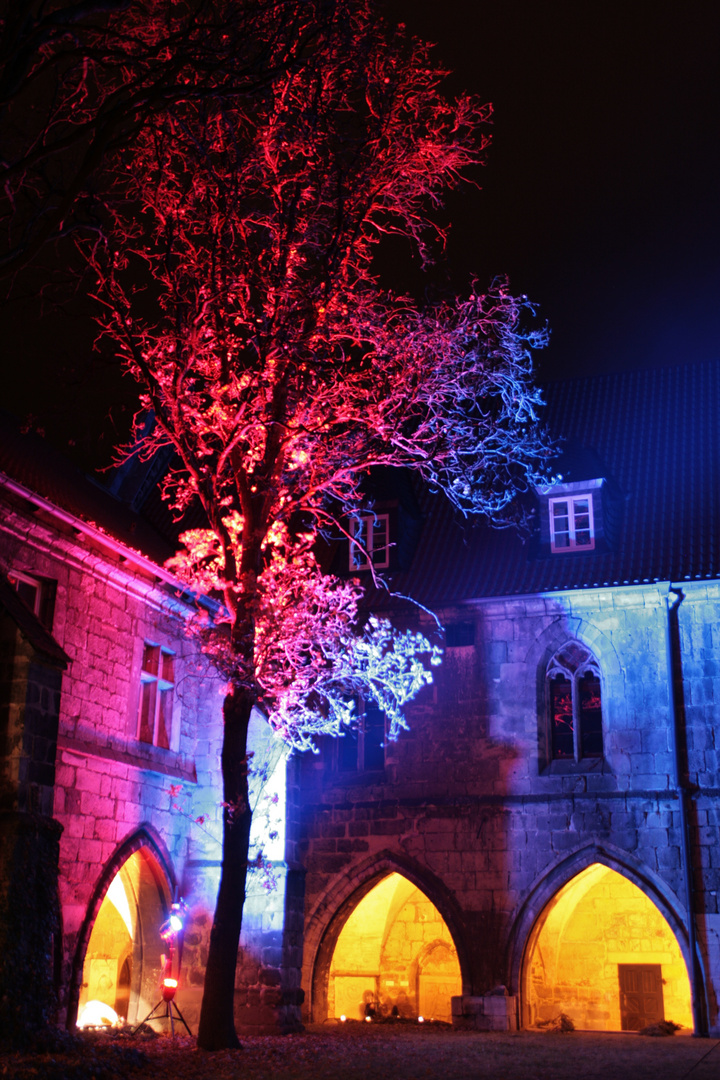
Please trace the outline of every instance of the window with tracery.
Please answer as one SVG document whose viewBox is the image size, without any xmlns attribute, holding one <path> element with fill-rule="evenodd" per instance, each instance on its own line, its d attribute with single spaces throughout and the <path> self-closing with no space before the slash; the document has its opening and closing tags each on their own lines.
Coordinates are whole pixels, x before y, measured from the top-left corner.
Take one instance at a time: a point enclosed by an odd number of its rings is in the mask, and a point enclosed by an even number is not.
<svg viewBox="0 0 720 1080">
<path fill-rule="evenodd" d="M 551 760 L 578 761 L 589 758 L 602 758 L 603 752 L 602 696 L 600 668 L 593 655 L 580 642 L 570 642 L 554 655 L 547 668 L 547 696 L 549 720 L 549 756 Z"/>
</svg>

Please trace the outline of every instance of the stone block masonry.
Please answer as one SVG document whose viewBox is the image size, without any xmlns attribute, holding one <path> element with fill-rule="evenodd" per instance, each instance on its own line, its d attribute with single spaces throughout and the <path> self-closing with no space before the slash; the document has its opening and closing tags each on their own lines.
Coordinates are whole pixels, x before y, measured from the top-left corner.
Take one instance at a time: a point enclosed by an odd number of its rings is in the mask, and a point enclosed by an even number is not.
<svg viewBox="0 0 720 1080">
<path fill-rule="evenodd" d="M 133 847 L 133 838 L 146 836 L 159 860 L 161 911 L 177 888 L 195 911 L 207 918 L 214 908 L 216 880 L 187 873 L 188 862 L 203 855 L 208 836 L 193 821 L 201 816 L 219 837 L 221 792 L 219 769 L 222 700 L 217 682 L 184 632 L 183 609 L 173 591 L 102 545 L 54 524 L 48 517 L 28 515 L 23 508 L 3 505 L 0 532 L 0 564 L 6 572 L 20 572 L 35 580 L 55 583 L 55 599 L 52 635 L 70 658 L 61 685 L 37 674 L 29 680 L 24 739 L 33 751 L 24 785 L 38 791 L 39 809 L 53 817 L 62 830 L 59 843 L 59 896 L 63 934 L 59 1017 L 72 1016 L 83 975 L 82 956 L 102 894 L 109 887 L 118 854 Z M 138 715 L 144 642 L 155 643 L 174 654 L 175 686 L 173 693 L 170 749 L 138 740 Z M 47 726 L 48 710 L 55 709 L 55 741 Z M 158 992 L 154 974 L 147 972 L 148 995 Z M 196 1002 L 190 1001 L 191 1018 L 197 1018 Z M 181 981 L 180 1004 L 185 991 Z"/>
<path fill-rule="evenodd" d="M 468 604 L 442 613 L 445 620 L 474 624 L 474 645 L 450 647 L 434 687 L 422 693 L 409 711 L 410 730 L 385 748 L 385 768 L 369 773 L 345 771 L 331 739 L 318 755 L 290 760 L 281 849 L 272 854 L 279 889 L 248 902 L 236 990 L 236 1013 L 241 1030 L 257 1032 L 297 1029 L 301 1007 L 315 1020 L 331 958 L 331 942 L 354 907 L 379 879 L 395 871 L 405 876 L 433 902 L 455 944 L 462 975 L 459 1018 L 492 1028 L 527 1020 L 527 955 L 536 925 L 566 886 L 596 864 L 612 869 L 650 898 L 688 960 L 683 858 L 666 665 L 666 586 L 641 585 Z M 171 589 L 128 558 L 14 502 L 0 507 L 0 566 L 57 585 L 52 633 L 70 659 L 61 684 L 45 674 L 29 678 L 31 659 L 14 633 L 0 635 L 0 677 L 8 704 L 2 776 L 4 794 L 26 783 L 27 801 L 63 827 L 58 847 L 62 940 L 61 1015 L 70 1015 L 81 991 L 84 949 L 105 890 L 138 845 L 151 854 L 152 872 L 144 883 L 147 921 L 158 922 L 176 888 L 190 904 L 185 960 L 178 1000 L 192 1027 L 197 1021 L 219 870 L 222 797 L 220 791 L 221 687 L 183 632 L 183 605 Z M 687 582 L 678 616 L 682 689 L 682 731 L 688 784 L 693 898 L 707 1026 L 719 1032 L 720 968 L 720 743 L 719 586 Z M 554 756 L 548 713 L 548 663 L 573 644 L 592 657 L 600 675 L 603 755 L 565 759 Z M 175 668 L 169 749 L 137 739 L 144 643 L 172 651 Z M 132 992 L 156 995 L 158 974 L 150 963 Z M 613 1010 L 588 999 L 586 1013 L 596 1019 Z M 55 710 L 58 745 L 49 721 Z M 96 955 L 98 973 L 109 958 Z"/>
<path fill-rule="evenodd" d="M 687 933 L 679 810 L 673 760 L 666 664 L 666 589 L 651 585 L 615 590 L 611 608 L 601 590 L 535 599 L 531 605 L 498 601 L 474 604 L 475 646 L 450 649 L 434 695 L 426 696 L 409 709 L 410 730 L 387 748 L 383 773 L 342 774 L 333 744 L 322 746 L 322 764 L 304 761 L 301 846 L 306 869 L 306 916 L 311 940 L 306 941 L 304 986 L 311 987 L 318 942 L 331 927 L 340 902 L 352 905 L 352 884 L 360 895 L 379 867 L 408 873 L 443 913 L 449 913 L 463 965 L 464 995 L 480 1000 L 497 986 L 506 986 L 511 998 L 522 994 L 522 958 L 533 923 L 558 889 L 595 860 L 611 867 L 639 886 L 663 914 L 682 944 Z M 689 778 L 693 785 L 691 844 L 697 931 L 707 983 L 708 1026 L 717 1031 L 720 990 L 717 851 L 720 847 L 717 758 L 720 747 L 720 715 L 708 706 L 717 677 L 705 627 L 719 624 L 720 598 L 717 587 L 687 585 L 680 614 Z M 589 649 L 601 670 L 603 757 L 567 762 L 549 759 L 545 670 L 552 655 L 573 640 Z M 453 617 L 468 621 L 468 606 Z"/>
</svg>

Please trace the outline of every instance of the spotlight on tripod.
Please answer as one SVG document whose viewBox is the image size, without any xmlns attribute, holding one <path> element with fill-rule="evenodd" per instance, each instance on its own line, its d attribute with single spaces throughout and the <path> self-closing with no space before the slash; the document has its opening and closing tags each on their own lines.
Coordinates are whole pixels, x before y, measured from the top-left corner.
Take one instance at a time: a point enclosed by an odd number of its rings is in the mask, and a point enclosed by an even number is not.
<svg viewBox="0 0 720 1080">
<path fill-rule="evenodd" d="M 177 1018 L 183 1025 L 189 1036 L 192 1034 L 174 998 L 178 985 L 178 978 L 181 961 L 182 938 L 178 949 L 178 939 L 182 934 L 187 907 L 181 899 L 172 903 L 169 917 L 159 930 L 160 936 L 167 944 L 168 951 L 160 957 L 163 974 L 161 985 L 161 999 L 133 1031 L 133 1036 L 148 1020 L 165 1018 L 169 1019 L 171 1034 L 174 1038 L 174 1022 Z M 174 957 L 177 952 L 177 970 L 174 974 Z"/>
</svg>

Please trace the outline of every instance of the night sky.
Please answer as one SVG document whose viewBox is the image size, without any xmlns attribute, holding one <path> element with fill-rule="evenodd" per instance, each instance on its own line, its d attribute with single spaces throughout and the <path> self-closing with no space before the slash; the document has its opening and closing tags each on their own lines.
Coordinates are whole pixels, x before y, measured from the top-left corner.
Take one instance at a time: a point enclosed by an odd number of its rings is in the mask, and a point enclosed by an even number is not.
<svg viewBox="0 0 720 1080">
<path fill-rule="evenodd" d="M 470 90 L 494 105 L 493 143 L 485 167 L 476 174 L 482 191 L 467 187 L 451 196 L 447 206 L 452 225 L 446 270 L 447 283 L 462 292 L 473 274 L 485 286 L 497 272 L 509 275 L 514 292 L 528 294 L 552 329 L 551 344 L 538 359 L 542 379 L 706 359 L 717 355 L 720 336 L 720 208 L 720 5 L 698 2 L 558 0 L 378 0 L 388 17 L 405 22 L 410 32 L 437 43 L 436 57 L 451 70 L 450 91 Z M 30 412 L 52 440 L 82 461 L 107 460 L 132 411 L 134 388 L 107 360 L 90 353 L 94 332 L 81 295 L 66 303 L 60 313 L 40 306 L 32 282 L 22 281 L 0 315 L 5 381 L 4 406 L 24 417 Z"/>
<path fill-rule="evenodd" d="M 720 327 L 720 4 L 639 0 L 533 0 L 388 0 L 383 4 L 419 36 L 437 43 L 437 54 L 453 72 L 452 89 L 468 89 L 494 105 L 493 145 L 479 177 L 483 192 L 467 190 L 452 203 L 453 236 L 448 254 L 457 287 L 474 271 L 484 284 L 497 272 L 508 273 L 514 290 L 537 302 L 552 331 L 551 345 L 540 358 L 540 373 L 547 378 L 705 359 L 719 355 Z"/>
</svg>

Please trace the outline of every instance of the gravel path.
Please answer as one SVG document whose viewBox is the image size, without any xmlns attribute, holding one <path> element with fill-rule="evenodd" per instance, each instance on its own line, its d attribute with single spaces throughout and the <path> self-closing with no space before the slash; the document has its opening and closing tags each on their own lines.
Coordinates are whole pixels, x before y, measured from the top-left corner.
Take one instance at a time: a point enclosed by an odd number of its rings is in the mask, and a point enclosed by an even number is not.
<svg viewBox="0 0 720 1080">
<path fill-rule="evenodd" d="M 164 1080 L 327 1080 L 523 1080 L 718 1080 L 720 1076 L 720 1040 L 683 1037 L 659 1038 L 575 1032 L 562 1035 L 525 1032 L 514 1034 L 458 1032 L 446 1027 L 397 1028 L 381 1025 L 371 1028 L 359 1024 L 312 1026 L 304 1034 L 285 1037 L 255 1037 L 243 1039 L 243 1050 L 209 1054 L 198 1050 L 190 1038 L 89 1039 L 80 1054 L 0 1055 L 0 1080 Z"/>
</svg>

